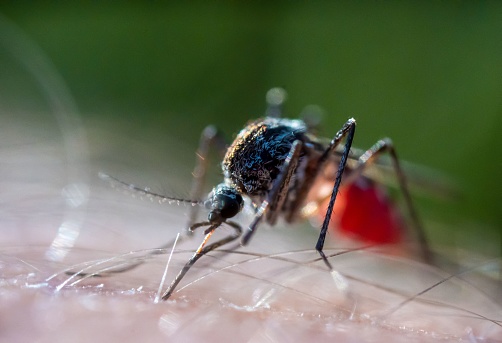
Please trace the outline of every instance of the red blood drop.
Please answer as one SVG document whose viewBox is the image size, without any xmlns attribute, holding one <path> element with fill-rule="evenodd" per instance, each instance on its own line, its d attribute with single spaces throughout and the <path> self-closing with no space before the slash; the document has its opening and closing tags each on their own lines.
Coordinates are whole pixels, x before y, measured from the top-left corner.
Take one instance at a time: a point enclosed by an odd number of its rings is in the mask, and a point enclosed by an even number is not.
<svg viewBox="0 0 502 343">
<path fill-rule="evenodd" d="M 401 219 L 392 203 L 384 191 L 374 183 L 365 178 L 360 178 L 355 182 L 340 189 L 335 205 L 330 227 L 334 227 L 344 234 L 365 242 L 385 244 L 386 243 L 395 243 L 401 241 L 403 231 Z"/>
</svg>

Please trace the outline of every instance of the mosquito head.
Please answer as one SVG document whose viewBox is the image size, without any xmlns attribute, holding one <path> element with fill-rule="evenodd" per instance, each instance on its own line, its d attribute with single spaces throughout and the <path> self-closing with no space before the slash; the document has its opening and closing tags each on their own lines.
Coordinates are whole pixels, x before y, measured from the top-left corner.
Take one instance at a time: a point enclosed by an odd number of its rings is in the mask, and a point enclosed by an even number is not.
<svg viewBox="0 0 502 343">
<path fill-rule="evenodd" d="M 242 210 L 244 202 L 242 197 L 235 188 L 230 187 L 224 184 L 220 184 L 211 191 L 205 204 L 206 208 L 210 209 L 208 216 L 208 221 L 213 223 L 225 221 L 226 219 L 231 218 L 238 214 Z"/>
</svg>

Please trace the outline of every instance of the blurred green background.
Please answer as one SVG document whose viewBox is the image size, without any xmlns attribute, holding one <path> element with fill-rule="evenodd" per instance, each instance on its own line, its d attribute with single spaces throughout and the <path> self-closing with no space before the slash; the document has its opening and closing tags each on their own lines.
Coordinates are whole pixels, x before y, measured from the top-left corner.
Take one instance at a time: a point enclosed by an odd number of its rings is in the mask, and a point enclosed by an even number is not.
<svg viewBox="0 0 502 343">
<path fill-rule="evenodd" d="M 296 117 L 307 104 L 319 104 L 326 112 L 320 134 L 331 137 L 351 115 L 359 122 L 354 144 L 364 149 L 386 135 L 394 140 L 401 158 L 445 172 L 461 186 L 462 196 L 447 202 L 424 198 L 418 199 L 429 233 L 437 244 L 456 244 L 495 254 L 499 254 L 502 222 L 502 156 L 498 134 L 502 131 L 502 1 L 442 1 L 380 2 L 376 1 L 260 2 L 221 1 L 210 5 L 203 2 L 184 3 L 140 2 L 49 3 L 1 2 L 0 12 L 17 24 L 47 53 L 69 86 L 85 122 L 128 122 L 130 126 L 123 134 L 141 136 L 157 149 L 195 151 L 200 131 L 209 123 L 215 124 L 231 137 L 248 121 L 264 114 L 264 94 L 270 87 L 281 86 L 288 90 L 287 116 Z M 177 157 L 175 163 L 182 165 L 188 177 L 194 160 L 192 153 Z M 163 135 L 173 138 L 179 145 L 160 146 Z M 164 164 L 162 173 L 169 173 L 171 167 Z"/>
</svg>

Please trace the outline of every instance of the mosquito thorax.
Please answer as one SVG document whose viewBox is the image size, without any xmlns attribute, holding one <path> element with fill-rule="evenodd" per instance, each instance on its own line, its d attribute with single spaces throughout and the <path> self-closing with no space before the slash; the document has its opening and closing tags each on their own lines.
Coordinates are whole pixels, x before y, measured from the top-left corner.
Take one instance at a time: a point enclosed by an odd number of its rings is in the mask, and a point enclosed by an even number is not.
<svg viewBox="0 0 502 343">
<path fill-rule="evenodd" d="M 216 222 L 221 222 L 233 217 L 239 213 L 242 209 L 244 204 L 243 198 L 235 188 L 223 184 L 219 184 L 209 193 L 208 198 L 205 203 L 205 205 L 210 211 L 208 215 L 208 221 L 213 223 Z"/>
<path fill-rule="evenodd" d="M 271 188 L 274 181 L 277 177 L 294 141 L 299 140 L 306 141 L 307 125 L 301 120 L 295 120 L 267 117 L 250 123 L 240 132 L 230 147 L 229 147 L 222 163 L 223 172 L 227 182 L 241 193 L 252 197 L 265 195 Z"/>
</svg>

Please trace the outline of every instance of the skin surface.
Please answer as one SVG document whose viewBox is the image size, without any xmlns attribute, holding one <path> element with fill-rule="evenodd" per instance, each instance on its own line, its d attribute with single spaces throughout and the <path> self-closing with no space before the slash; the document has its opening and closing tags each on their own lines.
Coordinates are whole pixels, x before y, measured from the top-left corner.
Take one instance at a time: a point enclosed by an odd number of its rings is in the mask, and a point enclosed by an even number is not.
<svg viewBox="0 0 502 343">
<path fill-rule="evenodd" d="M 318 232 L 307 225 L 287 227 L 281 224 L 271 229 L 262 226 L 248 247 L 231 252 L 215 252 L 201 259 L 186 276 L 168 302 L 154 302 L 170 251 L 147 260 L 145 264 L 129 272 L 108 277 L 79 279 L 68 275 L 66 271 L 93 273 L 118 267 L 150 252 L 152 246 L 159 246 L 175 237 L 184 226 L 188 207 L 153 203 L 133 197 L 122 189 L 114 190 L 96 177 L 87 185 L 89 192 L 61 192 L 65 170 L 59 167 L 57 148 L 31 145 L 2 150 L 2 159 L 13 173 L 2 181 L 2 197 L 0 275 L 0 341 L 16 342 L 111 341 L 117 342 L 155 341 L 211 341 L 290 342 L 311 339 L 318 341 L 414 341 L 497 342 L 502 337 L 500 301 L 495 296 L 500 290 L 500 282 L 481 275 L 477 271 L 500 268 L 500 261 L 470 260 L 473 269 L 455 277 L 444 271 L 406 259 L 378 253 L 376 249 L 347 250 L 348 242 L 330 240 L 327 255 L 339 254 L 328 258 L 340 274 L 331 276 L 313 248 Z M 165 280 L 169 283 L 203 238 L 200 231 L 193 239 L 176 244 Z M 53 254 L 62 220 L 74 221 L 78 237 L 64 255 Z M 86 194 L 86 217 L 79 222 L 79 213 L 64 204 L 81 199 Z M 220 228 L 211 239 L 221 237 L 230 229 Z M 244 215 L 236 219 L 242 223 L 248 223 L 251 217 Z"/>
<path fill-rule="evenodd" d="M 118 171 L 116 176 L 133 175 L 129 181 L 165 180 L 176 185 L 177 166 L 162 148 L 168 145 L 125 144 L 117 122 L 83 126 L 65 102 L 67 96 L 51 92 L 59 86 L 49 73 L 34 78 L 45 82 L 36 89 L 45 91 L 45 97 L 17 93 L 29 88 L 12 89 L 16 96 L 2 92 L 0 106 L 0 301 L 0 342 L 120 342 L 241 341 L 245 342 L 354 341 L 412 342 L 435 341 L 497 342 L 502 338 L 500 292 L 500 261 L 470 258 L 462 262 L 467 271 L 454 277 L 449 273 L 408 259 L 380 253 L 382 249 L 363 248 L 357 244 L 336 239 L 327 241 L 325 252 L 337 273 L 330 274 L 314 249 L 318 231 L 307 224 L 287 227 L 280 223 L 272 229 L 261 226 L 246 249 L 214 252 L 198 261 L 167 302 L 155 303 L 161 281 L 171 250 L 167 249 L 132 271 L 107 277 L 77 278 L 70 273 L 101 273 L 123 267 L 157 250 L 151 249 L 173 240 L 186 224 L 188 207 L 152 203 L 140 194 L 114 189 L 97 178 L 98 171 Z M 203 232 L 197 232 L 192 239 L 179 242 L 173 252 L 165 279 L 168 284 L 200 243 Z M 144 156 L 161 160 L 166 169 L 160 171 L 142 160 Z M 244 225 L 251 220 L 248 212 L 235 219 Z M 227 233 L 222 227 L 211 239 L 216 240 Z M 141 161 L 132 169 L 124 161 Z M 40 65 L 30 71 L 35 74 L 44 69 Z M 170 174 L 162 179 L 152 171 Z M 40 106 L 49 97 L 51 106 Z M 22 56 L 37 55 L 24 51 Z M 84 135 L 91 144 L 86 146 Z"/>
</svg>

